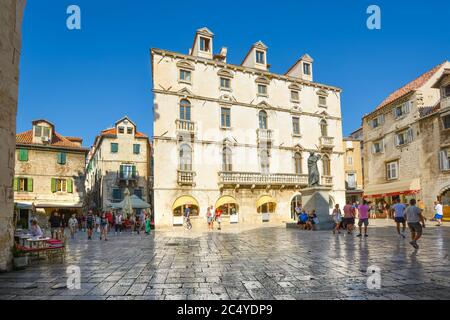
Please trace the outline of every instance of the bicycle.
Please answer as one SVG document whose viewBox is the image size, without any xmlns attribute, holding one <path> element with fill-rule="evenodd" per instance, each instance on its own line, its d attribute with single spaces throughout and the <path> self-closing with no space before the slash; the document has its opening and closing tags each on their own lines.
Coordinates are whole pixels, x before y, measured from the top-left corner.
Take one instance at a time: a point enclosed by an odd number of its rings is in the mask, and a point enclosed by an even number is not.
<svg viewBox="0 0 450 320">
<path fill-rule="evenodd" d="M 190 219 L 189 217 L 185 217 L 184 220 L 184 226 L 187 230 L 191 230 L 192 228 L 192 223 L 191 225 Z"/>
</svg>

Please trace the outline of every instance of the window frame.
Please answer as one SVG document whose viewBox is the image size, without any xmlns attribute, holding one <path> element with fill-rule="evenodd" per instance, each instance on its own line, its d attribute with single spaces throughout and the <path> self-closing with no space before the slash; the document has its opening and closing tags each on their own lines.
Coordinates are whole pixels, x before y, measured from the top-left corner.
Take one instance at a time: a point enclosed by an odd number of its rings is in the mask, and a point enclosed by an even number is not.
<svg viewBox="0 0 450 320">
<path fill-rule="evenodd" d="M 190 84 L 192 84 L 192 71 L 187 69 L 181 68 L 179 68 L 179 82 Z M 187 78 L 186 76 L 187 74 L 189 79 L 185 79 Z"/>
<path fill-rule="evenodd" d="M 300 100 L 300 92 L 297 90 L 295 90 L 291 89 L 290 92 L 291 99 L 289 99 L 293 102 L 294 102 L 298 103 Z"/>
<path fill-rule="evenodd" d="M 294 171 L 296 175 L 302 175 L 303 173 L 302 155 L 300 151 L 299 153 L 298 151 L 294 153 Z"/>
<path fill-rule="evenodd" d="M 304 62 L 303 65 L 303 74 L 309 76 L 311 76 L 311 64 L 306 62 Z"/>
<path fill-rule="evenodd" d="M 318 106 L 321 107 L 327 107 L 327 97 L 323 95 L 319 95 L 318 98 Z M 322 98 L 324 102 L 324 103 L 321 102 Z"/>
<path fill-rule="evenodd" d="M 331 160 L 329 156 L 328 155 L 324 155 L 322 158 L 322 172 L 323 176 L 331 176 Z"/>
<path fill-rule="evenodd" d="M 266 84 L 258 83 L 257 86 L 257 95 L 260 96 L 267 97 L 268 95 L 268 86 Z M 263 92 L 262 93 L 260 89 L 261 89 L 264 88 Z"/>
<path fill-rule="evenodd" d="M 57 155 L 57 164 L 62 165 L 66 165 L 67 163 L 67 153 L 65 152 L 58 152 Z"/>
<path fill-rule="evenodd" d="M 232 151 L 230 147 L 226 146 L 222 148 L 222 172 L 231 172 L 233 171 L 232 156 Z"/>
<path fill-rule="evenodd" d="M 211 39 L 208 39 L 210 38 L 200 36 L 199 39 L 199 50 L 202 52 L 207 52 L 207 53 L 211 52 Z"/>
<path fill-rule="evenodd" d="M 442 121 L 442 126 L 443 130 L 450 130 L 450 114 L 446 114 L 448 115 L 445 115 L 441 117 Z"/>
<path fill-rule="evenodd" d="M 188 144 L 185 143 L 180 146 L 179 151 L 179 163 L 178 167 L 180 171 L 192 172 L 193 170 L 193 147 Z M 182 152 L 187 151 L 187 156 Z M 188 160 L 187 163 L 183 161 Z"/>
<path fill-rule="evenodd" d="M 266 64 L 265 60 L 266 62 L 265 56 L 265 52 L 261 50 L 255 50 L 255 62 L 258 64 L 264 65 Z"/>
<path fill-rule="evenodd" d="M 388 162 L 386 164 L 386 180 L 389 181 L 398 180 L 399 178 L 399 164 L 398 160 L 394 161 Z M 395 172 L 395 176 L 392 176 L 392 172 Z M 394 165 L 396 166 L 391 166 Z"/>
<path fill-rule="evenodd" d="M 231 127 L 231 108 L 227 107 L 221 107 L 221 111 L 220 122 L 221 128 L 230 129 Z"/>
<path fill-rule="evenodd" d="M 264 110 L 260 110 L 258 113 L 258 125 L 260 130 L 268 130 L 268 115 L 266 111 Z"/>
<path fill-rule="evenodd" d="M 110 152 L 113 153 L 118 153 L 119 151 L 119 144 L 114 142 L 111 142 L 110 147 Z"/>
<path fill-rule="evenodd" d="M 231 91 L 231 80 L 230 78 L 221 76 L 220 78 L 219 76 L 219 85 L 220 89 L 224 90 Z M 225 84 L 224 83 L 228 85 L 226 86 L 222 85 Z"/>
<path fill-rule="evenodd" d="M 192 106 L 190 101 L 186 99 L 181 99 L 179 103 L 179 120 L 187 122 L 191 122 L 192 118 L 191 116 L 192 114 L 191 112 Z"/>
<path fill-rule="evenodd" d="M 300 124 L 300 117 L 297 116 L 293 116 L 292 119 L 292 131 L 294 136 L 299 136 L 301 135 Z"/>
<path fill-rule="evenodd" d="M 133 144 L 133 154 L 137 155 L 141 154 L 141 144 Z"/>
</svg>

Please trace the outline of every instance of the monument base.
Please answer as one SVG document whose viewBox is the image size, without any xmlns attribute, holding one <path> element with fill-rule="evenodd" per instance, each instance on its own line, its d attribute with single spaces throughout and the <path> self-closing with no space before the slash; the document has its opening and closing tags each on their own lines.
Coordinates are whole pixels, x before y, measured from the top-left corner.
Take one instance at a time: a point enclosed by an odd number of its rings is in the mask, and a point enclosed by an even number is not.
<svg viewBox="0 0 450 320">
<path fill-rule="evenodd" d="M 303 207 L 308 214 L 314 209 L 319 220 L 319 224 L 315 225 L 315 230 L 331 230 L 336 226 L 330 214 L 329 199 L 330 201 L 329 194 L 331 188 L 320 186 L 301 189 Z"/>
</svg>

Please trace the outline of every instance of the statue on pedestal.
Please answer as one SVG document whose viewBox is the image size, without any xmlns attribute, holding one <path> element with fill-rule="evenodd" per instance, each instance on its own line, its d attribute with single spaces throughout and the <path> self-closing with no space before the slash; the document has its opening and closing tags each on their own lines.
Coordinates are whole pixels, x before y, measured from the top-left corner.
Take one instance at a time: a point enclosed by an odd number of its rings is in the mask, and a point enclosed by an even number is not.
<svg viewBox="0 0 450 320">
<path fill-rule="evenodd" d="M 320 185 L 320 176 L 317 163 L 321 158 L 321 155 L 311 152 L 309 157 L 308 160 L 308 186 L 311 187 L 315 187 Z"/>
</svg>

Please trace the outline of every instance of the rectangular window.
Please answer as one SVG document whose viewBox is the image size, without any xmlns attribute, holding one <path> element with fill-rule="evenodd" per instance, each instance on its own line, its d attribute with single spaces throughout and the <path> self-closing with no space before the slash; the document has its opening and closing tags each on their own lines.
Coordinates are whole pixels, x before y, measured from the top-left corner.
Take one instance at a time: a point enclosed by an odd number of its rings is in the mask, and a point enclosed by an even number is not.
<svg viewBox="0 0 450 320">
<path fill-rule="evenodd" d="M 112 191 L 112 197 L 113 201 L 121 201 L 122 199 L 122 190 L 119 188 L 114 188 Z"/>
<path fill-rule="evenodd" d="M 351 174 L 347 174 L 347 185 L 348 189 L 356 189 L 356 175 L 352 173 Z"/>
<path fill-rule="evenodd" d="M 66 192 L 67 190 L 67 180 L 65 179 L 55 179 L 55 187 L 56 192 Z"/>
<path fill-rule="evenodd" d="M 347 159 L 347 164 L 351 166 L 352 164 L 353 166 L 353 157 L 352 156 L 348 156 Z"/>
<path fill-rule="evenodd" d="M 371 127 L 374 128 L 380 127 L 383 123 L 384 125 L 384 115 L 381 115 L 375 118 L 371 121 Z"/>
<path fill-rule="evenodd" d="M 261 95 L 267 95 L 267 87 L 266 85 L 258 84 L 258 94 Z"/>
<path fill-rule="evenodd" d="M 33 179 L 29 178 L 15 178 L 14 181 L 14 191 L 25 192 L 32 192 L 33 190 Z"/>
<path fill-rule="evenodd" d="M 303 73 L 306 75 L 311 75 L 311 65 L 308 63 L 303 63 Z"/>
<path fill-rule="evenodd" d="M 396 160 L 395 162 L 391 162 L 386 164 L 387 174 L 387 180 L 393 180 L 398 179 L 398 163 Z"/>
<path fill-rule="evenodd" d="M 293 134 L 296 135 L 300 135 L 300 124 L 299 120 L 301 120 L 297 117 L 293 117 L 292 119 L 293 127 Z"/>
<path fill-rule="evenodd" d="M 450 150 L 443 150 L 439 152 L 439 167 L 441 171 L 446 171 L 450 170 Z"/>
<path fill-rule="evenodd" d="M 393 113 L 394 111 L 394 115 L 395 119 L 397 119 L 401 118 L 410 112 L 411 107 L 411 103 L 412 102 L 408 101 L 399 106 L 395 107 Z"/>
<path fill-rule="evenodd" d="M 24 162 L 28 161 L 28 149 L 19 149 L 19 161 L 23 161 Z"/>
<path fill-rule="evenodd" d="M 446 115 L 448 116 L 444 116 L 442 119 L 443 123 L 443 128 L 446 129 L 450 129 L 450 115 Z"/>
<path fill-rule="evenodd" d="M 136 166 L 132 165 L 120 165 L 120 178 L 123 179 L 135 179 L 137 176 Z"/>
<path fill-rule="evenodd" d="M 299 92 L 294 90 L 292 90 L 291 93 L 291 100 L 297 102 L 300 100 L 299 97 Z"/>
<path fill-rule="evenodd" d="M 221 108 L 221 127 L 226 128 L 230 128 L 231 126 L 230 114 L 231 110 L 228 108 Z"/>
<path fill-rule="evenodd" d="M 127 134 L 132 134 L 133 132 L 133 128 L 131 127 L 127 127 Z"/>
<path fill-rule="evenodd" d="M 50 128 L 48 127 L 43 127 L 43 132 L 42 136 L 45 137 L 50 137 Z"/>
<path fill-rule="evenodd" d="M 327 104 L 327 98 L 324 96 L 319 96 L 319 106 L 326 106 Z"/>
<path fill-rule="evenodd" d="M 402 146 L 412 142 L 413 140 L 413 132 L 412 128 L 407 130 L 400 133 L 396 134 L 395 138 L 395 142 L 396 146 Z"/>
<path fill-rule="evenodd" d="M 180 81 L 191 83 L 191 71 L 186 70 L 182 69 L 180 69 Z"/>
<path fill-rule="evenodd" d="M 133 147 L 133 153 L 136 154 L 140 154 L 140 146 L 141 148 L 140 144 L 134 144 Z"/>
<path fill-rule="evenodd" d="M 200 37 L 200 50 L 206 52 L 210 52 L 210 39 L 202 37 Z"/>
<path fill-rule="evenodd" d="M 378 154 L 384 152 L 384 145 L 383 141 L 378 141 L 374 142 L 372 147 L 373 147 L 372 151 L 374 154 Z"/>
<path fill-rule="evenodd" d="M 111 153 L 117 153 L 118 151 L 119 146 L 118 143 L 111 143 Z"/>
<path fill-rule="evenodd" d="M 35 126 L 35 137 L 41 137 L 42 135 L 42 127 L 40 126 Z"/>
<path fill-rule="evenodd" d="M 261 64 L 265 64 L 264 52 L 262 51 L 256 50 L 256 63 Z"/>
<path fill-rule="evenodd" d="M 57 154 L 57 163 L 61 165 L 65 165 L 67 160 L 67 154 L 63 152 L 61 152 Z"/>
<path fill-rule="evenodd" d="M 124 134 L 125 132 L 125 131 L 124 127 L 119 127 L 118 130 L 120 134 Z"/>
<path fill-rule="evenodd" d="M 220 87 L 223 89 L 230 89 L 230 79 L 221 77 L 220 80 Z"/>
</svg>

